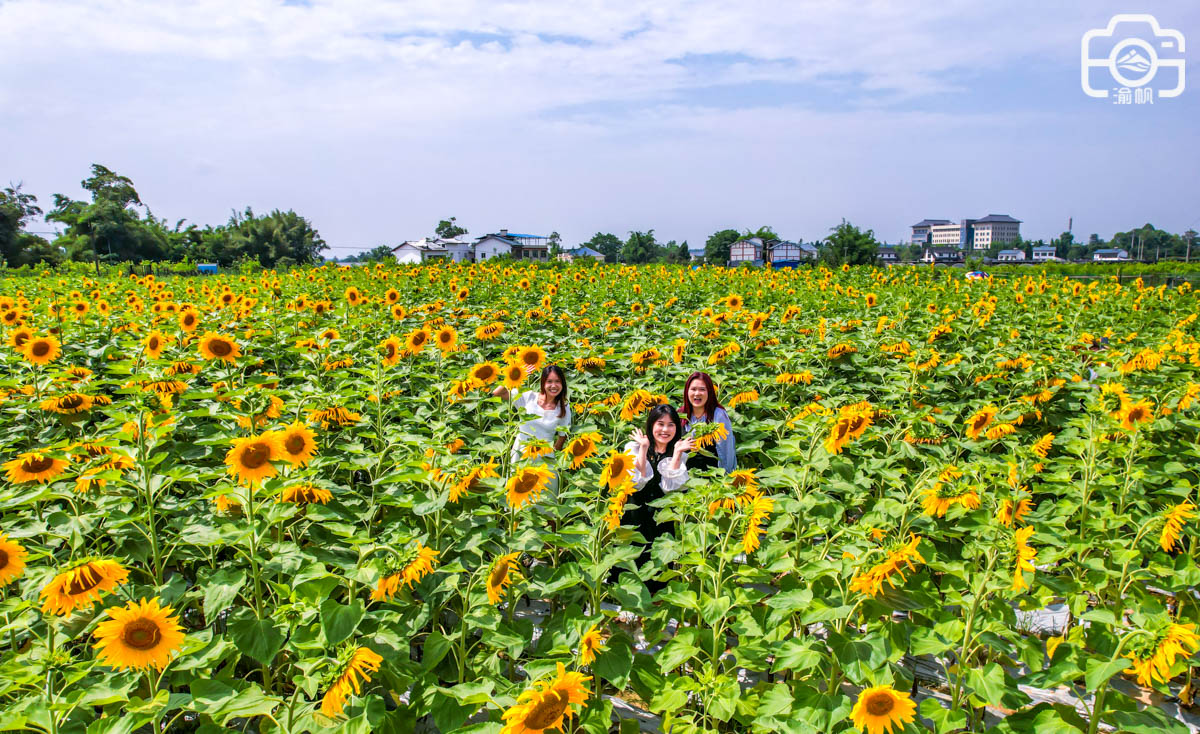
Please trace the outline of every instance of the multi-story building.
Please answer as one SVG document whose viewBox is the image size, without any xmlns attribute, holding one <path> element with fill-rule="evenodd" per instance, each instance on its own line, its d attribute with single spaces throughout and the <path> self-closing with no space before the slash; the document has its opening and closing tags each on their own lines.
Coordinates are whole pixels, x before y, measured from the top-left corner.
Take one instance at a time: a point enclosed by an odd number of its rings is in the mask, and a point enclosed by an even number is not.
<svg viewBox="0 0 1200 734">
<path fill-rule="evenodd" d="M 930 229 L 930 244 L 936 247 L 966 247 L 970 241 L 963 224 L 948 223 L 933 225 Z"/>
<path fill-rule="evenodd" d="M 1021 249 L 1005 249 L 999 251 L 997 258 L 998 262 L 1025 262 L 1025 251 Z"/>
<path fill-rule="evenodd" d="M 1000 214 L 990 214 L 985 217 L 974 221 L 972 225 L 973 231 L 973 248 L 977 250 L 985 250 L 995 245 L 1013 243 L 1019 236 L 1019 229 L 1020 221 L 1008 215 Z"/>
<path fill-rule="evenodd" d="M 1036 246 L 1032 248 L 1032 260 L 1035 262 L 1043 262 L 1056 260 L 1056 247 L 1052 245 L 1046 245 L 1044 246 Z"/>
<path fill-rule="evenodd" d="M 931 234 L 931 227 L 938 225 L 944 225 L 951 224 L 950 220 L 940 219 L 925 219 L 911 226 L 912 233 L 911 238 L 911 244 L 919 244 L 924 245 L 932 243 Z"/>
</svg>

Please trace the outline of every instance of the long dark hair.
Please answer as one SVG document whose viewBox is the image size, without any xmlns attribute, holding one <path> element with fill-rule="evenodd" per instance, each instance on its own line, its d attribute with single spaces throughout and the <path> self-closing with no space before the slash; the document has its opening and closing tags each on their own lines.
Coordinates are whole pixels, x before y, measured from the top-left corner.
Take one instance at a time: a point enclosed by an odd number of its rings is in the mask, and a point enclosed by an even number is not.
<svg viewBox="0 0 1200 734">
<path fill-rule="evenodd" d="M 659 404 L 650 410 L 647 417 L 644 431 L 650 442 L 650 449 L 656 453 L 657 442 L 653 435 L 653 428 L 660 418 L 666 416 L 670 418 L 674 425 L 676 430 L 673 438 L 669 441 L 664 454 L 669 455 L 673 454 L 675 443 L 681 438 L 682 426 L 679 414 L 674 407 L 667 404 Z"/>
<path fill-rule="evenodd" d="M 559 409 L 559 417 L 561 418 L 565 416 L 568 403 L 568 386 L 564 371 L 556 365 L 548 365 L 541 370 L 539 386 L 539 392 L 545 396 L 545 385 L 548 378 L 551 374 L 556 375 L 562 384 L 562 390 L 555 398 L 555 403 Z"/>
<path fill-rule="evenodd" d="M 685 420 L 690 421 L 691 415 L 691 404 L 688 398 L 688 390 L 692 381 L 699 379 L 704 383 L 708 394 L 705 409 L 707 419 L 710 423 L 715 420 L 715 411 L 722 407 L 717 398 L 716 391 L 712 379 L 707 373 L 698 371 L 693 373 L 686 379 L 683 391 L 683 398 L 680 411 L 686 417 Z"/>
</svg>

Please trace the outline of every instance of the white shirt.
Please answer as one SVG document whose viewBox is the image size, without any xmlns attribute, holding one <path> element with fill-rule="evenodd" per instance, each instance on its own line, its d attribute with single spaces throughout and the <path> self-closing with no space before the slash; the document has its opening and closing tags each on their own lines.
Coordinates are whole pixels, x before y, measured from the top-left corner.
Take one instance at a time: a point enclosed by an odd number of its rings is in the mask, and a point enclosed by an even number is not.
<svg viewBox="0 0 1200 734">
<path fill-rule="evenodd" d="M 563 416 L 559 415 L 559 406 L 553 404 L 549 410 L 541 408 L 538 402 L 540 393 L 536 390 L 514 393 L 513 401 L 518 410 L 522 410 L 529 419 L 520 425 L 513 451 L 513 461 L 519 460 L 523 446 L 530 441 L 536 439 L 545 441 L 553 445 L 559 428 L 569 429 L 572 422 L 572 411 L 569 405 L 564 405 Z"/>
<path fill-rule="evenodd" d="M 688 455 L 684 451 L 681 455 L 680 466 L 676 469 L 671 468 L 673 456 L 666 456 L 659 461 L 658 468 L 661 489 L 666 493 L 678 490 L 688 481 L 689 476 L 686 464 Z M 652 472 L 643 473 L 639 470 L 636 460 L 638 452 L 638 446 L 637 442 L 632 441 L 626 444 L 624 452 L 636 458 L 632 471 L 634 488 L 641 489 L 653 477 Z M 645 461 L 650 462 L 649 454 Z"/>
</svg>

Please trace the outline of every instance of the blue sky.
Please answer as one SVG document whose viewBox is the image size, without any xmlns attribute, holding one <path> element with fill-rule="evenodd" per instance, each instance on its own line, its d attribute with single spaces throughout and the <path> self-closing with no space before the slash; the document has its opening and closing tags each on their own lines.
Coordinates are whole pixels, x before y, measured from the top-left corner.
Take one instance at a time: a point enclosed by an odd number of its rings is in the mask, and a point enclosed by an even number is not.
<svg viewBox="0 0 1200 734">
<path fill-rule="evenodd" d="M 623 2 L 330 1 L 204 0 L 189 3 L 122 0 L 0 0 L 0 54 L 13 73 L 0 82 L 0 180 L 21 181 L 48 209 L 54 192 L 83 196 L 78 184 L 95 161 L 131 177 L 156 216 L 205 224 L 223 222 L 235 208 L 291 208 L 309 218 L 339 255 L 429 234 L 438 219 L 453 215 L 475 235 L 499 229 L 559 233 L 572 244 L 596 233 L 654 229 L 660 239 L 688 240 L 695 247 L 716 229 L 771 226 L 788 238 L 819 239 L 844 217 L 894 243 L 923 217 L 958 219 L 1000 212 L 1018 217 L 1027 238 L 1054 237 L 1073 216 L 1077 239 L 1151 223 L 1174 232 L 1200 226 L 1197 51 L 1184 51 L 1190 87 L 1180 97 L 1124 107 L 1088 97 L 1080 89 L 1080 37 L 1117 13 L 1146 12 L 1200 45 L 1200 5 L 1179 3 L 887 2 L 846 3 L 689 0 L 639 7 Z M 1162 69 L 1153 85 L 1165 88 L 1172 70 Z"/>
</svg>

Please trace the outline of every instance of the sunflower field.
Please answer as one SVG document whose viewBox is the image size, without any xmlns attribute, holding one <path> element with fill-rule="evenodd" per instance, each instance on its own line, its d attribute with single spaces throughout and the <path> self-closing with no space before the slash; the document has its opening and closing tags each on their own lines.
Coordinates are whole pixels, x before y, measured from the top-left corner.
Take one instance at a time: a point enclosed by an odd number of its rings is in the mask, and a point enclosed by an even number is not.
<svg viewBox="0 0 1200 734">
<path fill-rule="evenodd" d="M 1003 279 L 965 281 L 960 271 L 924 268 L 767 269 L 495 264 L 326 268 L 204 277 L 0 275 L 0 730 L 92 734 L 141 731 L 368 732 L 942 732 L 1187 732 L 1195 726 L 1200 607 L 1196 521 L 1200 475 L 1200 305 L 1191 289 L 1048 276 L 1030 269 Z M 738 469 L 693 471 L 684 489 L 653 503 L 675 531 L 654 540 L 649 562 L 637 563 L 645 541 L 622 516 L 639 501 L 622 448 L 656 403 L 682 404 L 683 379 L 696 370 L 711 373 L 735 429 Z M 565 369 L 574 424 L 561 451 L 535 442 L 509 455 L 522 417 L 494 388 L 530 389 L 544 363 Z"/>
</svg>

